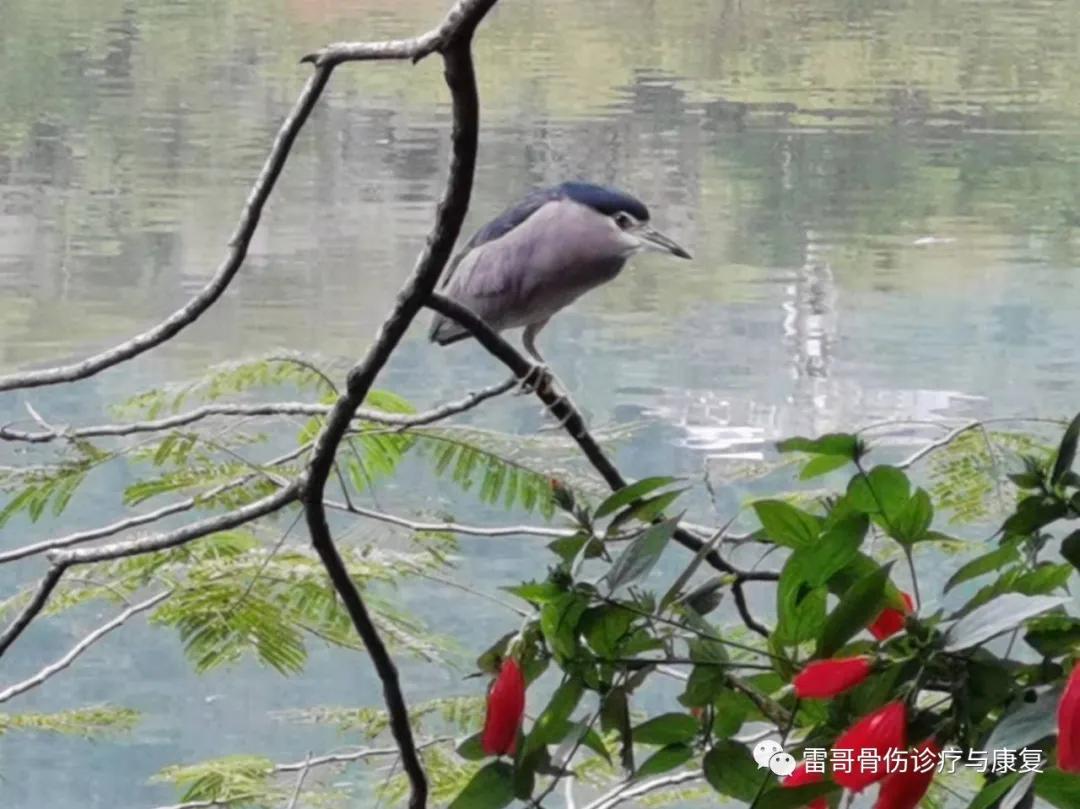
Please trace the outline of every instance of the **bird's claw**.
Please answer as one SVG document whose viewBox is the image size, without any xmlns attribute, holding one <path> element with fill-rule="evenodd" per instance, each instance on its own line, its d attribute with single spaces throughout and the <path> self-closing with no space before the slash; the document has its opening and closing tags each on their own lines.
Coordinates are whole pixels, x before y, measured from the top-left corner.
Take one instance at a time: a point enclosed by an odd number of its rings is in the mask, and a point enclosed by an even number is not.
<svg viewBox="0 0 1080 809">
<path fill-rule="evenodd" d="M 515 395 L 520 395 L 536 393 L 546 387 L 550 386 L 554 378 L 553 374 L 549 367 L 540 363 L 536 363 L 526 375 L 520 379 L 519 387 Z"/>
</svg>

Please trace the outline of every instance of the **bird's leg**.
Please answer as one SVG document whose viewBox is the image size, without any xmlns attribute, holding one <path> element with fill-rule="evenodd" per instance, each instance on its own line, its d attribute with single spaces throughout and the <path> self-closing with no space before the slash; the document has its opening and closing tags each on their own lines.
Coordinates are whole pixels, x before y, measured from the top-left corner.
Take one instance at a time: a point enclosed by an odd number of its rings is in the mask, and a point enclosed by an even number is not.
<svg viewBox="0 0 1080 809">
<path fill-rule="evenodd" d="M 531 393 L 551 384 L 554 376 L 547 364 L 537 349 L 535 342 L 536 336 L 548 321 L 545 319 L 536 323 L 529 324 L 525 327 L 522 338 L 522 344 L 526 351 L 536 362 L 531 371 L 522 379 L 519 394 Z"/>
</svg>

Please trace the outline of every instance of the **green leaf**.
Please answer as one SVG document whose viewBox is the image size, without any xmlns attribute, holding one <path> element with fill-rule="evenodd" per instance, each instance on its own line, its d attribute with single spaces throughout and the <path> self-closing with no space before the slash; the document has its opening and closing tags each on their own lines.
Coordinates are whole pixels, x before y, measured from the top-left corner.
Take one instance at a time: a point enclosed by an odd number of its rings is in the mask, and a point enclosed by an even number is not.
<svg viewBox="0 0 1080 809">
<path fill-rule="evenodd" d="M 1080 414 L 1077 414 L 1068 426 L 1064 434 L 1056 455 L 1050 478 L 1051 485 L 1057 485 L 1065 474 L 1071 469 L 1075 459 L 1078 441 L 1080 437 Z"/>
<path fill-rule="evenodd" d="M 1036 776 L 1035 787 L 1036 795 L 1059 809 L 1074 809 L 1080 805 L 1080 776 L 1064 773 L 1056 768 L 1051 768 Z"/>
<path fill-rule="evenodd" d="M 579 625 L 583 636 L 590 647 L 602 658 L 611 658 L 617 656 L 619 645 L 626 637 L 637 616 L 631 611 L 616 605 L 605 605 L 588 609 L 584 614 Z"/>
<path fill-rule="evenodd" d="M 852 637 L 874 620 L 886 603 L 886 588 L 891 568 L 891 562 L 855 583 L 842 595 L 839 603 L 829 615 L 822 631 L 816 654 L 819 657 L 830 657 Z"/>
<path fill-rule="evenodd" d="M 619 490 L 606 498 L 596 509 L 594 513 L 594 518 L 599 520 L 638 500 L 644 495 L 657 489 L 671 484 L 680 479 L 675 477 L 665 476 L 657 476 L 642 479 Z"/>
<path fill-rule="evenodd" d="M 524 743 L 522 758 L 528 757 L 533 752 L 547 745 L 561 741 L 559 734 L 569 729 L 569 717 L 576 708 L 584 692 L 584 685 L 578 678 L 572 677 L 567 679 L 557 688 L 546 707 L 534 724 Z"/>
<path fill-rule="evenodd" d="M 691 671 L 684 693 L 680 698 L 680 702 L 687 707 L 703 707 L 711 703 L 726 687 L 727 677 L 723 667 L 708 664 L 695 666 Z"/>
<path fill-rule="evenodd" d="M 1014 513 L 1003 522 L 1002 529 L 1005 539 L 1017 536 L 1027 536 L 1038 531 L 1047 525 L 1064 516 L 1067 512 L 1067 507 L 1064 502 L 1056 498 L 1039 495 L 1032 495 L 1021 500 L 1018 504 Z"/>
<path fill-rule="evenodd" d="M 1076 569 L 1080 571 L 1080 529 L 1071 533 L 1062 540 L 1060 549 L 1063 557 Z"/>
<path fill-rule="evenodd" d="M 496 761 L 490 763 L 478 771 L 449 805 L 449 809 L 502 809 L 510 804 L 514 799 L 514 777 L 513 768 L 508 762 Z"/>
<path fill-rule="evenodd" d="M 660 518 L 676 499 L 688 489 L 682 488 L 638 501 L 625 509 L 612 519 L 607 530 L 608 535 L 618 532 L 624 525 L 632 520 L 636 520 L 646 523 L 650 523 Z"/>
<path fill-rule="evenodd" d="M 679 713 L 667 713 L 650 719 L 633 729 L 634 742 L 638 744 L 651 745 L 666 745 L 691 741 L 697 734 L 700 726 L 698 720 L 691 715 Z"/>
<path fill-rule="evenodd" d="M 1021 777 L 1021 772 L 1015 772 L 1004 776 L 996 781 L 986 784 L 968 805 L 967 809 L 990 809 Z"/>
<path fill-rule="evenodd" d="M 778 620 L 774 635 L 777 643 L 787 646 L 791 646 L 817 639 L 825 623 L 826 615 L 827 592 L 824 587 L 815 587 L 806 581 L 797 565 L 792 567 L 790 558 L 781 573 L 777 588 L 777 612 Z"/>
<path fill-rule="evenodd" d="M 818 455 L 811 458 L 801 469 L 799 475 L 799 480 L 809 480 L 823 475 L 840 468 L 850 463 L 850 459 L 840 455 Z"/>
<path fill-rule="evenodd" d="M 763 781 L 772 776 L 767 769 L 759 770 L 749 751 L 744 745 L 728 740 L 720 740 L 704 757 L 704 774 L 707 781 L 718 793 L 746 802 L 752 801 L 757 794 Z"/>
<path fill-rule="evenodd" d="M 548 644 L 556 654 L 564 658 L 571 658 L 577 649 L 578 623 L 587 608 L 587 601 L 577 593 L 567 593 L 556 600 L 546 603 L 541 610 L 540 620 L 541 630 Z"/>
<path fill-rule="evenodd" d="M 1080 645 L 1080 619 L 1064 614 L 1050 614 L 1030 620 L 1024 640 L 1045 657 L 1055 658 L 1070 653 Z"/>
<path fill-rule="evenodd" d="M 482 732 L 478 732 L 466 738 L 459 743 L 455 749 L 455 753 L 464 760 L 473 761 L 478 761 L 488 757 L 482 746 Z"/>
<path fill-rule="evenodd" d="M 620 762 L 627 771 L 632 772 L 634 767 L 632 732 L 626 688 L 622 686 L 616 686 L 605 695 L 601 706 L 600 717 L 601 730 L 606 733 L 618 732 L 620 740 Z"/>
<path fill-rule="evenodd" d="M 1019 626 L 1027 619 L 1067 603 L 1069 599 L 1055 596 L 1027 596 L 1016 593 L 1006 593 L 975 609 L 955 622 L 947 631 L 945 637 L 945 650 L 951 652 L 971 648 Z"/>
<path fill-rule="evenodd" d="M 903 471 L 895 467 L 880 464 L 867 473 L 854 476 L 849 484 L 846 497 L 851 506 L 862 512 L 872 515 L 880 515 L 890 527 L 907 506 L 910 495 L 910 482 Z"/>
<path fill-rule="evenodd" d="M 969 580 L 998 570 L 1002 567 L 1014 561 L 1018 558 L 1017 542 L 1010 542 L 1002 545 L 996 549 L 973 559 L 957 570 L 945 585 L 943 592 L 947 592 L 957 585 Z"/>
<path fill-rule="evenodd" d="M 753 503 L 753 507 L 768 539 L 775 543 L 793 548 L 806 547 L 816 542 L 823 526 L 821 518 L 801 510 L 783 501 L 777 500 L 760 500 Z"/>
<path fill-rule="evenodd" d="M 679 743 L 663 747 L 643 762 L 634 775 L 635 779 L 653 776 L 668 772 L 680 766 L 694 756 L 694 749 L 688 745 Z"/>
<path fill-rule="evenodd" d="M 795 451 L 808 453 L 817 455 L 842 457 L 846 460 L 856 460 L 861 453 L 861 446 L 859 440 L 855 435 L 844 433 L 833 433 L 823 435 L 815 439 L 798 436 L 777 442 L 776 447 L 779 452 L 786 453 Z"/>
<path fill-rule="evenodd" d="M 791 556 L 784 568 L 791 567 L 807 582 L 813 586 L 824 586 L 836 573 L 844 568 L 854 560 L 868 530 L 869 522 L 865 515 L 857 514 L 842 520 L 824 531 L 819 541 L 809 547 L 797 549 Z"/>
<path fill-rule="evenodd" d="M 891 525 L 891 536 L 898 541 L 906 545 L 925 539 L 933 520 L 934 510 L 928 493 L 923 488 L 918 488 L 894 518 Z"/>
<path fill-rule="evenodd" d="M 649 527 L 628 545 L 619 557 L 615 560 L 605 578 L 612 594 L 620 588 L 637 580 L 648 574 L 659 559 L 676 528 L 680 518 L 675 517 Z"/>
</svg>

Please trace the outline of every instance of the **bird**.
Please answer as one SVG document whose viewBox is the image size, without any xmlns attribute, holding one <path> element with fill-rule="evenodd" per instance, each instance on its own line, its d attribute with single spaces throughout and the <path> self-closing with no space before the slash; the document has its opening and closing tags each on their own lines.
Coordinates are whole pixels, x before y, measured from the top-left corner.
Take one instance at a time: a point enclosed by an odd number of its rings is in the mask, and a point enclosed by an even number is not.
<svg viewBox="0 0 1080 809">
<path fill-rule="evenodd" d="M 536 337 L 551 318 L 586 292 L 616 278 L 631 257 L 645 250 L 658 250 L 686 260 L 692 258 L 686 250 L 650 225 L 650 213 L 645 204 L 625 191 L 588 182 L 570 181 L 533 191 L 480 228 L 453 259 L 439 292 L 471 310 L 496 332 L 523 327 L 522 346 L 543 370 L 548 368 L 536 345 Z M 443 346 L 468 338 L 470 333 L 451 319 L 437 313 L 431 322 L 429 340 Z"/>
</svg>

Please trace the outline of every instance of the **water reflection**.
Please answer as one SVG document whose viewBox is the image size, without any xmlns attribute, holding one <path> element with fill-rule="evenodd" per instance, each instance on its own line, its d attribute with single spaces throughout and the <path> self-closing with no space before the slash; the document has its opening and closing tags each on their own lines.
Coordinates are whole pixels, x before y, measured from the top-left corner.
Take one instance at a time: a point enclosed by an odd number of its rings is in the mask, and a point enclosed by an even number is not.
<svg viewBox="0 0 1080 809">
<path fill-rule="evenodd" d="M 1080 362 L 1074 349 L 1078 222 L 1080 4 L 1063 0 L 983 1 L 709 0 L 502 2 L 477 41 L 485 126 L 471 225 L 483 222 L 528 187 L 578 176 L 627 187 L 651 204 L 660 227 L 694 252 L 694 263 L 647 258 L 555 320 L 544 334 L 545 352 L 596 424 L 646 422 L 618 458 L 629 475 L 743 465 L 766 459 L 766 443 L 782 434 L 821 432 L 884 419 L 937 419 L 989 413 L 1055 415 L 1076 408 Z M 4 0 L 0 13 L 0 368 L 19 367 L 104 346 L 161 318 L 205 282 L 220 258 L 250 183 L 305 74 L 295 58 L 328 40 L 417 32 L 440 14 L 443 0 L 284 1 Z M 198 372 L 208 364 L 281 347 L 351 358 L 361 351 L 420 249 L 446 163 L 448 113 L 436 63 L 412 67 L 373 65 L 342 69 L 299 142 L 237 282 L 216 308 L 164 351 L 69 391 L 41 391 L 31 399 L 57 421 L 99 421 L 109 401 L 144 384 Z M 146 774 L 164 762 L 235 752 L 255 733 L 297 757 L 264 712 L 311 700 L 304 686 L 266 678 L 248 690 L 189 677 L 174 647 L 163 647 L 153 663 L 120 660 L 113 645 L 99 665 L 159 679 L 135 695 L 205 719 L 204 693 L 227 689 L 213 716 L 225 732 L 214 740 L 159 713 L 130 746 Z M 467 343 L 434 355 L 417 330 L 390 371 L 389 384 L 422 404 L 493 379 L 499 371 Z M 84 796 L 76 784 L 7 778 L 20 806 L 151 804 L 168 798 L 118 771 Z M 308 678 L 325 698 L 357 702 L 372 696 L 327 664 Z M 516 400 L 490 409 L 493 426 L 531 432 L 541 423 L 532 404 Z M 69 677 L 71 700 L 102 697 L 90 670 Z M 51 749 L 30 747 L 18 753 L 21 771 L 46 773 Z M 510 549 L 486 561 L 509 576 L 521 560 Z M 94 770 L 116 772 L 117 747 L 106 745 Z M 0 399 L 0 417 L 22 417 L 21 398 Z M 63 637 L 36 638 L 40 649 L 63 648 Z M 427 688 L 431 671 L 409 673 Z"/>
</svg>

